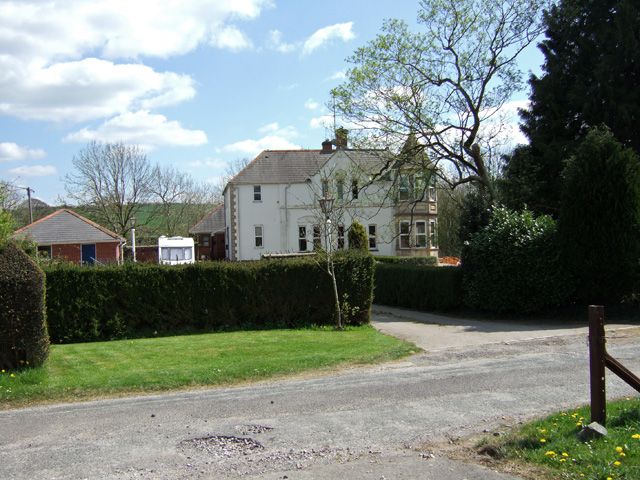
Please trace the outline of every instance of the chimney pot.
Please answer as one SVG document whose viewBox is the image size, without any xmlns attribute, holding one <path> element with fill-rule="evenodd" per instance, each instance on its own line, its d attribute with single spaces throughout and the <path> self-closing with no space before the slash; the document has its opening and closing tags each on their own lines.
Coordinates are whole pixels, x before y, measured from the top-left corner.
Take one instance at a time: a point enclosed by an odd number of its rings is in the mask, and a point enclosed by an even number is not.
<svg viewBox="0 0 640 480">
<path fill-rule="evenodd" d="M 326 139 L 326 140 L 322 142 L 322 147 L 321 154 L 329 154 L 333 152 L 332 147 L 332 143 L 330 140 Z"/>
</svg>

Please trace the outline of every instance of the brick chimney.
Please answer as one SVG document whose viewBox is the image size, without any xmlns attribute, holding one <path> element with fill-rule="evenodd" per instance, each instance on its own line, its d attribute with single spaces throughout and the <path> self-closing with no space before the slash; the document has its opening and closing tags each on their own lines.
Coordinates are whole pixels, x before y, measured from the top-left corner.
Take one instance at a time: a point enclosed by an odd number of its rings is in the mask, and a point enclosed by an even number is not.
<svg viewBox="0 0 640 480">
<path fill-rule="evenodd" d="M 332 144 L 332 142 L 330 140 L 326 139 L 326 140 L 322 142 L 322 147 L 321 154 L 329 154 L 333 153 Z"/>
<path fill-rule="evenodd" d="M 342 127 L 339 127 L 335 132 L 335 144 L 338 150 L 339 149 L 347 149 L 348 141 L 348 130 Z"/>
</svg>

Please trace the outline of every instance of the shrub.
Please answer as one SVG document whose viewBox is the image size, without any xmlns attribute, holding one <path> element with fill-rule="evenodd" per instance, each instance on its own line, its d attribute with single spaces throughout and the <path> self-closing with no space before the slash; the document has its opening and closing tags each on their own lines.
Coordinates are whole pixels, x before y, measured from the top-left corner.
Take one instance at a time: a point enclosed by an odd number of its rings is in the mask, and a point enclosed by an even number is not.
<svg viewBox="0 0 640 480">
<path fill-rule="evenodd" d="M 408 257 L 386 256 L 375 256 L 374 259 L 378 262 L 388 264 L 400 264 L 422 266 L 435 266 L 437 263 L 437 258 L 432 256 L 418 257 Z"/>
<path fill-rule="evenodd" d="M 610 303 L 619 301 L 625 294 L 631 293 L 640 254 L 639 230 L 640 220 L 640 180 L 639 159 L 631 149 L 625 148 L 615 140 L 608 130 L 596 129 L 589 132 L 567 164 L 563 173 L 564 180 L 558 229 L 563 262 L 575 281 L 578 300 L 587 303 Z"/>
<path fill-rule="evenodd" d="M 261 328 L 283 328 L 335 324 L 331 280 L 323 265 L 310 258 L 245 262 L 206 262 L 183 266 L 140 265 L 85 267 L 62 265 L 46 269 L 49 324 L 52 342 L 93 341 L 147 335 L 153 333 L 164 334 L 188 330 L 210 330 Z M 335 259 L 336 276 L 341 299 L 347 299 L 351 308 L 344 316 L 344 324 L 359 324 L 369 321 L 374 260 L 368 255 L 350 252 L 337 255 Z"/>
<path fill-rule="evenodd" d="M 31 259 L 14 243 L 10 243 L 3 245 L 0 254 L 0 368 L 11 369 L 29 366 L 41 366 L 48 356 L 49 348 L 49 339 L 45 319 L 45 278 L 43 273 Z"/>
<path fill-rule="evenodd" d="M 368 251 L 368 239 L 367 234 L 363 225 L 357 221 L 355 219 L 348 230 L 348 248 L 351 250 L 355 250 Z"/>
<path fill-rule="evenodd" d="M 462 262 L 465 303 L 470 307 L 497 312 L 532 312 L 565 303 L 570 290 L 566 274 L 561 267 L 557 245 L 556 228 L 554 220 L 547 216 L 535 217 L 530 211 L 514 212 L 504 208 L 496 208 L 492 213 L 489 225 L 472 237 L 463 250 Z"/>
<path fill-rule="evenodd" d="M 457 267 L 440 267 L 399 264 L 378 263 L 376 266 L 375 277 L 374 302 L 380 304 L 422 310 L 437 310 L 444 311 L 458 309 L 462 304 L 461 279 L 461 269 Z"/>
</svg>

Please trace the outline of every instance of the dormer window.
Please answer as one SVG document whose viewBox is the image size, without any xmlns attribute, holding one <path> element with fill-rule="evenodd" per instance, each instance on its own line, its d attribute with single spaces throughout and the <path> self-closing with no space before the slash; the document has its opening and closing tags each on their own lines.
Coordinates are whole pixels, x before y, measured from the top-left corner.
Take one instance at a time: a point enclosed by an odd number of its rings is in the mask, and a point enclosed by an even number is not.
<svg viewBox="0 0 640 480">
<path fill-rule="evenodd" d="M 253 188 L 253 198 L 254 202 L 260 202 L 262 201 L 261 192 L 261 185 L 254 185 Z"/>
</svg>

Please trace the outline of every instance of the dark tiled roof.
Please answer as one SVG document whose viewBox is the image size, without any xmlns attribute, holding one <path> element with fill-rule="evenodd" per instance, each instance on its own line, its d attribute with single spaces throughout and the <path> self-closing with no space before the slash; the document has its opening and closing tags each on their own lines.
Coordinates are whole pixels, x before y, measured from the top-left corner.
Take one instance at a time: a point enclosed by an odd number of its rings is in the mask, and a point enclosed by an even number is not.
<svg viewBox="0 0 640 480">
<path fill-rule="evenodd" d="M 198 223 L 189 229 L 189 234 L 204 234 L 208 233 L 213 234 L 219 232 L 224 231 L 225 227 L 225 221 L 223 205 L 220 205 L 201 219 Z"/>
<path fill-rule="evenodd" d="M 235 184 L 270 183 L 298 183 L 303 182 L 315 172 L 326 162 L 330 155 L 320 153 L 320 150 L 266 150 L 261 153 L 229 182 Z"/>
<path fill-rule="evenodd" d="M 66 244 L 89 243 L 100 243 L 107 242 L 124 241 L 124 239 L 115 233 L 68 209 L 61 209 L 43 218 L 16 231 L 13 235 L 15 237 L 27 237 L 39 244 Z"/>
<path fill-rule="evenodd" d="M 261 153 L 228 183 L 233 184 L 257 184 L 280 183 L 302 183 L 313 175 L 335 154 L 340 151 L 345 153 L 357 164 L 358 168 L 367 173 L 375 173 L 383 163 L 387 155 L 386 151 L 380 150 L 347 150 L 334 150 L 332 154 L 322 154 L 320 150 L 266 150 Z"/>
</svg>

